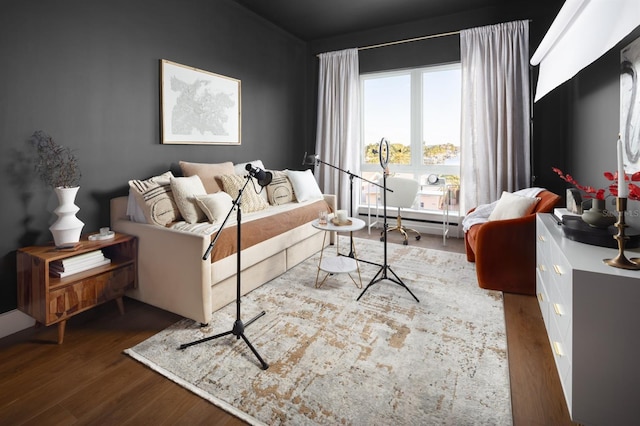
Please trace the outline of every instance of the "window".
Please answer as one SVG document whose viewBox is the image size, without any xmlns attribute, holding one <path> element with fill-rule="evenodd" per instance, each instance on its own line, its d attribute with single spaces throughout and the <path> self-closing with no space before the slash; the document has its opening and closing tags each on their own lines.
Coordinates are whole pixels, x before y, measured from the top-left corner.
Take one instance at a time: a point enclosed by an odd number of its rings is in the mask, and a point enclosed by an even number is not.
<svg viewBox="0 0 640 426">
<path fill-rule="evenodd" d="M 449 193 L 449 205 L 456 204 L 459 191 L 460 153 L 461 69 L 460 63 L 422 68 L 361 75 L 362 122 L 361 167 L 363 178 L 376 181 L 382 177 L 382 170 L 379 163 L 378 151 L 380 142 L 383 137 L 387 139 L 390 147 L 389 170 L 392 175 L 415 178 L 421 182 L 421 190 L 415 206 L 416 210 L 441 210 L 444 200 L 442 187 L 436 188 L 427 181 L 429 175 L 435 174 L 446 182 Z M 364 182 L 360 204 L 370 204 L 372 193 L 370 186 Z"/>
</svg>

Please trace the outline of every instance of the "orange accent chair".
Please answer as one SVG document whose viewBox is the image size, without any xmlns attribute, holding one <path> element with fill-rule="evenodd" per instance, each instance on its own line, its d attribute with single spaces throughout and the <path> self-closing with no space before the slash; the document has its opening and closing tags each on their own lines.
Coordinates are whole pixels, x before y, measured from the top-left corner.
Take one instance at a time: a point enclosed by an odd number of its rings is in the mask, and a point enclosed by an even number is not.
<svg viewBox="0 0 640 426">
<path fill-rule="evenodd" d="M 536 245 L 535 241 L 536 229 L 536 213 L 550 213 L 559 201 L 560 197 L 552 192 L 544 190 L 536 196 L 541 199 L 536 205 L 533 212 L 523 217 L 512 219 L 490 221 L 473 225 L 464 235 L 467 260 L 476 263 L 476 271 L 479 287 L 486 289 L 515 293 L 534 295 L 536 291 Z"/>
</svg>

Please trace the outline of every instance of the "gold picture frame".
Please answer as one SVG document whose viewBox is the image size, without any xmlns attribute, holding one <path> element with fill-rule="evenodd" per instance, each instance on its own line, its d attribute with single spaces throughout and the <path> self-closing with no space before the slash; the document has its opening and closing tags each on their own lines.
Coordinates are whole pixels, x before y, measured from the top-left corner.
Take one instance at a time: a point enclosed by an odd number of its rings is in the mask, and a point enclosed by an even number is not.
<svg viewBox="0 0 640 426">
<path fill-rule="evenodd" d="M 241 145 L 241 80 L 232 78 L 162 59 L 161 64 L 161 144 Z"/>
</svg>

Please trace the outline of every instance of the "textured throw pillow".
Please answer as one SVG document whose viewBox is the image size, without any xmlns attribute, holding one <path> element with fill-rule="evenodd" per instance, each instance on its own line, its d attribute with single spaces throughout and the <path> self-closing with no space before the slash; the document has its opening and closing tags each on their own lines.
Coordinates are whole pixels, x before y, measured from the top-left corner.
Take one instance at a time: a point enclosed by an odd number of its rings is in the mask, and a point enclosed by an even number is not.
<svg viewBox="0 0 640 426">
<path fill-rule="evenodd" d="M 293 192 L 293 188 L 285 172 L 283 171 L 271 171 L 273 177 L 271 182 L 266 188 L 269 203 L 272 205 L 279 205 L 291 202 L 295 200 Z"/>
<path fill-rule="evenodd" d="M 220 191 L 221 189 L 215 178 L 216 176 L 234 173 L 234 167 L 232 162 L 216 163 L 209 164 L 205 163 L 195 163 L 180 161 L 179 163 L 182 173 L 185 177 L 189 177 L 195 175 L 199 176 L 204 186 L 207 193 L 214 193 Z"/>
<path fill-rule="evenodd" d="M 262 210 L 269 206 L 268 202 L 255 192 L 254 188 L 261 188 L 255 180 L 252 177 L 253 183 L 248 184 L 243 192 L 243 195 L 240 203 L 243 212 L 247 213 Z M 233 200 L 236 199 L 240 190 L 244 185 L 246 180 L 245 177 L 235 174 L 231 175 L 226 175 L 218 176 L 218 178 L 222 184 L 223 191 L 230 195 Z"/>
<path fill-rule="evenodd" d="M 147 223 L 147 220 L 142 209 L 139 205 L 134 190 L 130 188 L 127 201 L 127 208 L 126 215 L 130 221 L 140 223 Z"/>
<path fill-rule="evenodd" d="M 251 166 L 255 168 L 259 168 L 263 170 L 266 170 L 262 161 L 260 160 L 253 160 L 253 161 L 242 163 L 238 163 L 234 165 L 234 173 L 241 176 L 246 176 L 249 172 L 245 169 L 247 164 L 251 164 Z M 266 189 L 259 194 L 267 203 L 269 202 Z"/>
<path fill-rule="evenodd" d="M 323 195 L 310 169 L 303 171 L 298 171 L 284 170 L 291 183 L 296 199 L 300 202 L 316 199 L 323 198 Z"/>
<path fill-rule="evenodd" d="M 175 202 L 184 220 L 188 223 L 197 223 L 205 220 L 205 214 L 196 203 L 196 195 L 206 195 L 206 191 L 199 176 L 196 175 L 188 177 L 171 178 L 171 187 Z"/>
<path fill-rule="evenodd" d="M 491 213 L 488 219 L 491 221 L 498 220 L 513 219 L 525 216 L 531 213 L 540 199 L 535 197 L 527 197 L 511 193 L 504 191 L 502 194 L 500 199 Z"/>
<path fill-rule="evenodd" d="M 129 185 L 137 200 L 137 204 L 142 210 L 147 223 L 165 226 L 181 219 L 180 212 L 173 198 L 170 181 L 174 174 L 169 171 L 161 175 L 150 178 L 146 180 L 130 180 Z"/>
<path fill-rule="evenodd" d="M 195 197 L 199 207 L 202 209 L 211 223 L 217 223 L 222 222 L 233 206 L 233 200 L 230 195 L 222 191 L 213 194 L 199 195 Z M 228 223 L 235 221 L 235 215 L 231 215 L 229 219 Z"/>
</svg>

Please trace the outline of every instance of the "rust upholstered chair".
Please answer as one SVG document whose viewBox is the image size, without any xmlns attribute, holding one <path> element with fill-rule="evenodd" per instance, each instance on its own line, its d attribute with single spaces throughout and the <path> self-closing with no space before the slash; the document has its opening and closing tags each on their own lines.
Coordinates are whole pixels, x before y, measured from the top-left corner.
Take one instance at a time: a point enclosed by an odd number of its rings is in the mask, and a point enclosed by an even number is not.
<svg viewBox="0 0 640 426">
<path fill-rule="evenodd" d="M 534 295 L 536 290 L 536 264 L 535 223 L 536 213 L 542 213 L 551 212 L 561 198 L 550 191 L 543 190 L 537 196 L 541 200 L 536 204 L 532 213 L 515 219 L 496 220 L 472 225 L 464 235 L 467 260 L 476 263 L 476 271 L 478 282 L 481 288 L 513 293 L 529 294 Z"/>
</svg>

